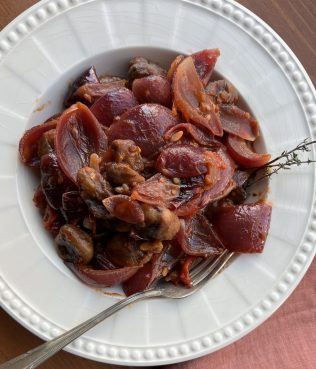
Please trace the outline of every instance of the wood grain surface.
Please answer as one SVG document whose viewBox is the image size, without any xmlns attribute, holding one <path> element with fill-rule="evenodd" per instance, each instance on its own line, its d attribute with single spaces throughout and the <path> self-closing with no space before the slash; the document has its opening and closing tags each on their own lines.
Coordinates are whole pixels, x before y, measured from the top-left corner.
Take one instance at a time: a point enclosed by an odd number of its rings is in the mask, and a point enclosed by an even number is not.
<svg viewBox="0 0 316 369">
<path fill-rule="evenodd" d="M 239 3 L 247 7 L 269 24 L 287 43 L 302 63 L 315 85 L 316 83 L 316 0 L 243 0 Z M 5 361 L 40 344 L 42 341 L 22 327 L 0 308 L 0 363 Z M 60 352 L 41 366 L 44 369 L 69 369 L 73 368 L 80 369 L 118 369 L 123 367 L 89 361 L 64 352 Z M 0 30 L 4 27 L 18 15 L 26 9 L 37 2 L 33 0 L 0 0 Z"/>
</svg>

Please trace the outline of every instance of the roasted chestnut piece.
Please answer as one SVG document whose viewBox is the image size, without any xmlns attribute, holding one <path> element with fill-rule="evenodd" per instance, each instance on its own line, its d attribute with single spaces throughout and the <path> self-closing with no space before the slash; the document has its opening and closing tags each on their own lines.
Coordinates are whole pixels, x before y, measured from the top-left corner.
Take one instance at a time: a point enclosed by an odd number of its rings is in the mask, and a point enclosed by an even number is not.
<svg viewBox="0 0 316 369">
<path fill-rule="evenodd" d="M 132 185 L 132 186 L 138 183 L 146 181 L 144 180 L 146 179 L 139 174 L 139 173 L 132 169 L 129 165 L 121 163 L 115 163 L 111 162 L 107 164 L 106 165 L 106 175 L 108 180 L 112 183 L 116 185 L 121 185 L 125 184 L 128 185 Z"/>
<path fill-rule="evenodd" d="M 142 251 L 139 247 L 140 242 L 133 239 L 125 235 L 117 234 L 107 243 L 106 248 L 106 253 L 109 260 L 114 264 L 119 267 L 135 266 L 139 266 L 143 265 L 148 262 L 152 258 L 152 254 L 145 251 Z"/>
<path fill-rule="evenodd" d="M 153 239 L 160 240 L 172 240 L 180 229 L 180 222 L 178 217 L 172 212 L 168 209 L 162 206 L 153 206 L 146 204 L 142 204 L 143 209 L 145 218 L 145 228 L 140 231 L 143 236 Z"/>
<path fill-rule="evenodd" d="M 210 81 L 206 87 L 206 91 L 208 95 L 212 97 L 213 101 L 218 104 L 235 104 L 237 103 L 239 98 L 238 93 L 238 92 L 234 86 L 228 81 L 223 79 L 224 80 L 219 80 L 211 82 Z"/>
<path fill-rule="evenodd" d="M 127 164 L 136 171 L 140 172 L 144 170 L 144 164 L 141 155 L 141 149 L 133 141 L 128 139 L 125 140 L 119 139 L 112 141 L 110 148 L 112 153 L 113 161 L 117 163 L 123 163 Z"/>
<path fill-rule="evenodd" d="M 61 258 L 66 261 L 71 262 L 87 264 L 92 260 L 94 250 L 92 238 L 85 232 L 76 226 L 70 224 L 66 224 L 61 227 L 57 236 L 55 240 L 57 245 L 58 251 Z"/>
<path fill-rule="evenodd" d="M 111 187 L 99 172 L 92 168 L 88 167 L 84 167 L 79 169 L 77 175 L 77 183 L 80 189 L 80 191 L 84 198 L 88 198 L 87 197 L 101 201 L 107 197 L 111 195 Z"/>
<path fill-rule="evenodd" d="M 128 78 L 128 82 L 131 87 L 132 83 L 133 82 L 135 78 L 136 79 L 153 75 L 157 75 L 164 76 L 166 75 L 166 71 L 158 65 L 142 57 L 136 57 L 132 59 L 131 59 L 129 63 Z"/>
</svg>

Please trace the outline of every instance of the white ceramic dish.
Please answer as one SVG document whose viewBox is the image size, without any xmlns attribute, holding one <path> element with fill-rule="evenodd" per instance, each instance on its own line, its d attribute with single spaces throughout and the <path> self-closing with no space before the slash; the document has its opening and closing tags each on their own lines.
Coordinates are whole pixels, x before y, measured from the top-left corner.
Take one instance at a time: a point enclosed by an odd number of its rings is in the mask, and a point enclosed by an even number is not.
<svg viewBox="0 0 316 369">
<path fill-rule="evenodd" d="M 31 201 L 35 181 L 18 160 L 17 145 L 24 129 L 42 121 L 60 108 L 61 97 L 70 79 L 74 78 L 86 65 L 95 64 L 99 72 L 119 73 L 130 56 L 141 54 L 162 63 L 170 62 L 175 52 L 187 53 L 209 47 L 220 47 L 222 54 L 215 69 L 236 85 L 259 120 L 268 151 L 274 155 L 294 145 L 306 137 L 316 137 L 316 107 L 315 92 L 303 68 L 284 42 L 260 19 L 236 3 L 228 0 L 191 1 L 177 0 L 90 0 L 53 0 L 42 1 L 21 15 L 0 33 L 0 300 L 2 307 L 27 328 L 44 339 L 49 339 L 68 329 L 115 302 L 116 298 L 94 290 L 80 283 L 66 268 L 55 253 L 52 239 L 43 231 L 38 214 Z M 315 251 L 316 212 L 314 199 L 315 167 L 309 166 L 280 174 L 272 180 L 269 198 L 273 204 L 272 224 L 263 255 L 245 255 L 240 257 L 227 269 L 199 293 L 183 301 L 157 300 L 141 302 L 122 311 L 86 334 L 68 347 L 68 351 L 94 360 L 125 365 L 158 365 L 191 359 L 217 350 L 235 341 L 252 330 L 270 316 L 287 298 L 302 278 L 313 258 Z"/>
</svg>

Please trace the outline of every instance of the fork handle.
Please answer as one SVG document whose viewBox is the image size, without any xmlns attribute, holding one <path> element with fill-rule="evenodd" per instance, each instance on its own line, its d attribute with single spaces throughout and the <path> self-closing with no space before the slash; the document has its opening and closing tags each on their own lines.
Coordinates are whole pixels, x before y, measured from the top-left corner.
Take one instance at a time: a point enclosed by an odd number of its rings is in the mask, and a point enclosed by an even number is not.
<svg viewBox="0 0 316 369">
<path fill-rule="evenodd" d="M 32 369 L 38 366 L 84 333 L 92 328 L 102 321 L 131 303 L 148 298 L 157 297 L 162 296 L 159 290 L 150 289 L 148 290 L 134 294 L 118 302 L 107 309 L 70 330 L 59 336 L 33 349 L 10 360 L 0 365 L 0 369 Z"/>
</svg>

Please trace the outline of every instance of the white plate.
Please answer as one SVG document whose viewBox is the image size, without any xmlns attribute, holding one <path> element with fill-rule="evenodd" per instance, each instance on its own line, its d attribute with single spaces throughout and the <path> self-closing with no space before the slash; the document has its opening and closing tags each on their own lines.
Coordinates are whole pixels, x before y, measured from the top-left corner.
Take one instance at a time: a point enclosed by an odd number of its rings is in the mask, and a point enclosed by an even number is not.
<svg viewBox="0 0 316 369">
<path fill-rule="evenodd" d="M 3 307 L 24 326 L 44 339 L 49 339 L 68 329 L 115 302 L 116 298 L 103 294 L 80 283 L 66 268 L 55 253 L 52 239 L 43 231 L 37 210 L 33 206 L 31 200 L 36 181 L 18 161 L 17 145 L 23 131 L 57 111 L 67 84 L 85 67 L 95 63 L 99 72 L 120 72 L 129 57 L 140 53 L 157 61 L 168 62 L 174 54 L 173 50 L 186 53 L 209 47 L 220 47 L 222 55 L 215 68 L 237 86 L 259 120 L 268 150 L 273 156 L 294 145 L 306 137 L 315 137 L 316 117 L 315 91 L 303 68 L 285 43 L 262 21 L 237 3 L 225 0 L 200 1 L 162 0 L 97 0 L 93 1 L 67 0 L 41 1 L 24 13 L 0 33 L 0 257 L 0 300 Z M 72 353 L 96 360 L 118 364 L 141 365 L 155 365 L 183 361 L 212 352 L 233 342 L 252 330 L 266 319 L 284 302 L 303 276 L 312 260 L 315 250 L 316 210 L 314 200 L 315 167 L 311 165 L 280 174 L 272 180 L 269 198 L 273 204 L 272 223 L 264 253 L 260 255 L 245 255 L 241 257 L 199 293 L 183 301 L 155 300 L 140 302 L 120 312 L 83 336 L 67 348 Z"/>
</svg>

